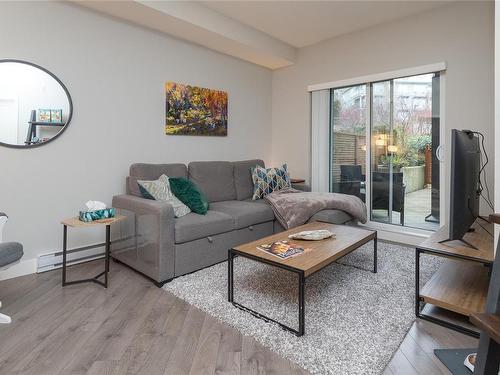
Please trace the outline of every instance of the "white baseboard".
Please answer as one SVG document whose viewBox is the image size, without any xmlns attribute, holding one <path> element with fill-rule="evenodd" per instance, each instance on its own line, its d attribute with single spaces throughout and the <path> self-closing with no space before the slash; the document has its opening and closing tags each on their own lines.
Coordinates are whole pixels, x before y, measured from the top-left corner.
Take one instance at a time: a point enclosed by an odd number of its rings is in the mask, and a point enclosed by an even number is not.
<svg viewBox="0 0 500 375">
<path fill-rule="evenodd" d="M 26 260 L 23 260 L 18 263 L 11 266 L 3 270 L 0 270 L 0 280 L 4 280 L 17 277 L 36 273 L 37 265 L 37 259 L 30 259 Z"/>
<path fill-rule="evenodd" d="M 392 226 L 387 224 L 383 224 L 375 222 L 369 222 L 360 225 L 372 230 L 377 230 L 378 239 L 396 243 L 398 243 L 412 247 L 418 245 L 430 236 L 434 232 L 413 228 L 396 226 Z"/>
</svg>

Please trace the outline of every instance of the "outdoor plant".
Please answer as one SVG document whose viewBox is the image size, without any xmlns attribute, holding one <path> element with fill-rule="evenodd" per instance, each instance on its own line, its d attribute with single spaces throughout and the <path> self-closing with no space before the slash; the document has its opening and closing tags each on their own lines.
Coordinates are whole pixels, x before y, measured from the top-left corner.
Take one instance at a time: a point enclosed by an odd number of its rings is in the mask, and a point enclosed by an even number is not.
<svg viewBox="0 0 500 375">
<path fill-rule="evenodd" d="M 431 139 L 431 135 L 429 134 L 425 134 L 423 135 L 414 135 L 408 138 L 407 142 L 407 146 L 410 148 L 417 150 L 419 152 L 424 152 L 427 146 L 431 145 L 432 140 Z"/>
<path fill-rule="evenodd" d="M 399 170 L 404 167 L 425 165 L 425 155 L 424 153 L 427 146 L 431 144 L 431 135 L 413 135 L 409 137 L 397 136 L 402 134 L 395 131 L 395 138 L 398 139 L 398 151 L 392 155 L 392 164 L 394 169 Z M 389 165 L 391 156 L 389 154 L 382 156 L 380 161 L 382 165 Z"/>
</svg>

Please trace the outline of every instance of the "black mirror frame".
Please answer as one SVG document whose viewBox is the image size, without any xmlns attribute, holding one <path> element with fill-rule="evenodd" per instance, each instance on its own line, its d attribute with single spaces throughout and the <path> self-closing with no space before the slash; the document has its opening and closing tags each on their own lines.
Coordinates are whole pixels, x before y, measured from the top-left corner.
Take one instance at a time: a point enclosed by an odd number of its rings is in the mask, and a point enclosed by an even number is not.
<svg viewBox="0 0 500 375">
<path fill-rule="evenodd" d="M 22 149 L 39 147 L 47 144 L 58 138 L 66 129 L 69 125 L 71 121 L 73 113 L 73 104 L 71 96 L 67 88 L 61 80 L 54 74 L 45 68 L 33 63 L 27 61 L 15 59 L 0 59 L 0 64 L 8 62 L 25 64 L 36 68 L 46 73 L 52 77 L 63 89 L 67 97 L 69 104 L 69 114 L 66 123 L 59 132 L 50 139 L 44 142 L 28 145 L 14 145 L 0 142 L 0 146 Z"/>
</svg>

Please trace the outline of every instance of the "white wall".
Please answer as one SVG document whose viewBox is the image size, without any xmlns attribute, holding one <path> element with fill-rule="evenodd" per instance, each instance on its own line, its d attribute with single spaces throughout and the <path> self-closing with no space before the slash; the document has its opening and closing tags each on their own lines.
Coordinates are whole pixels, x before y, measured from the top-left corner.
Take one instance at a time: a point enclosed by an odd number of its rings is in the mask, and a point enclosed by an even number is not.
<svg viewBox="0 0 500 375">
<path fill-rule="evenodd" d="M 4 240 L 23 242 L 25 249 L 25 261 L 33 272 L 35 256 L 61 249 L 61 219 L 76 214 L 87 199 L 98 199 L 110 203 L 113 195 L 124 192 L 124 179 L 132 162 L 188 162 L 192 160 L 262 158 L 275 164 L 287 161 L 294 177 L 309 177 L 310 101 L 305 87 L 311 84 L 344 79 L 444 61 L 448 63 L 446 78 L 446 123 L 448 128 L 472 128 L 486 132 L 488 153 L 493 157 L 493 5 L 489 3 L 463 3 L 448 5 L 429 12 L 343 36 L 300 50 L 296 65 L 273 72 L 233 58 L 67 4 L 59 3 L 0 3 L 0 58 L 24 59 L 39 64 L 56 74 L 68 87 L 74 102 L 74 117 L 66 132 L 55 141 L 40 148 L 25 150 L 0 148 L 0 211 L 8 212 L 10 219 L 6 226 Z M 164 82 L 169 80 L 225 90 L 229 92 L 229 136 L 224 138 L 164 136 Z M 70 246 L 102 242 L 102 232 L 70 232 Z M 39 25 L 40 19 L 55 20 L 58 27 Z M 490 188 L 493 188 L 493 162 L 488 168 Z M 19 274 L 15 267 L 0 276 Z"/>
<path fill-rule="evenodd" d="M 449 143 L 452 128 L 472 129 L 484 132 L 487 136 L 486 147 L 492 161 L 494 148 L 493 95 L 493 58 L 494 30 L 493 3 L 480 2 L 466 3 L 462 2 L 444 6 L 431 11 L 336 38 L 299 50 L 297 61 L 293 66 L 278 70 L 273 73 L 272 139 L 273 149 L 280 152 L 273 152 L 273 164 L 288 161 L 292 176 L 310 178 L 310 99 L 306 89 L 308 85 L 346 79 L 446 61 L 448 65 L 445 87 L 445 117 L 447 138 L 445 142 Z M 493 162 L 487 168 L 489 188 L 493 194 Z M 445 176 L 447 182 L 450 176 Z"/>
<path fill-rule="evenodd" d="M 170 37 L 103 16 L 69 4 L 52 2 L 14 3 L 0 2 L 0 58 L 15 58 L 33 62 L 44 67 L 59 77 L 71 93 L 74 105 L 73 120 L 64 134 L 53 142 L 38 148 L 22 150 L 0 147 L 0 211 L 5 211 L 11 217 L 5 228 L 4 241 L 22 241 L 25 251 L 24 261 L 34 259 L 37 255 L 61 249 L 62 229 L 59 220 L 75 215 L 87 199 L 96 199 L 111 203 L 112 195 L 125 192 L 124 181 L 132 162 L 187 162 L 197 160 L 238 160 L 257 157 L 269 161 L 271 152 L 270 130 L 271 112 L 271 71 Z M 229 93 L 229 124 L 228 137 L 165 136 L 164 131 L 165 102 L 163 85 L 168 80 L 224 90 Z M 70 247 L 82 244 L 102 242 L 102 232 L 85 233 L 79 230 L 69 233 Z"/>
</svg>

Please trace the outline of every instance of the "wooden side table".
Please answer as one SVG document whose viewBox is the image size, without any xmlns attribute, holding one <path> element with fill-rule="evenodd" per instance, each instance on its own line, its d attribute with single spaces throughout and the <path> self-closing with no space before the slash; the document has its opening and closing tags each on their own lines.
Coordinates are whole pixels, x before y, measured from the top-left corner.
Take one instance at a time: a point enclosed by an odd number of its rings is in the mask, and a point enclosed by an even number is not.
<svg viewBox="0 0 500 375">
<path fill-rule="evenodd" d="M 110 237 L 110 229 L 111 225 L 126 218 L 122 215 L 117 215 L 112 218 L 98 220 L 88 223 L 80 221 L 78 217 L 69 218 L 61 221 L 63 228 L 63 252 L 62 275 L 62 287 L 63 286 L 88 282 L 94 282 L 107 288 L 108 284 L 109 261 L 110 255 L 110 246 L 111 242 Z M 105 270 L 92 278 L 72 281 L 66 281 L 67 261 L 67 227 L 78 228 L 85 228 L 99 226 L 104 224 L 106 228 L 105 257 Z M 97 279 L 103 275 L 104 275 L 104 282 Z"/>
</svg>

